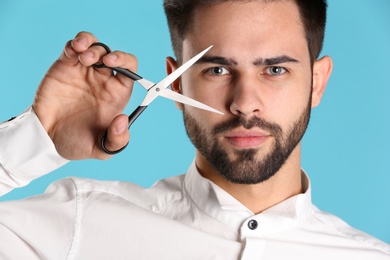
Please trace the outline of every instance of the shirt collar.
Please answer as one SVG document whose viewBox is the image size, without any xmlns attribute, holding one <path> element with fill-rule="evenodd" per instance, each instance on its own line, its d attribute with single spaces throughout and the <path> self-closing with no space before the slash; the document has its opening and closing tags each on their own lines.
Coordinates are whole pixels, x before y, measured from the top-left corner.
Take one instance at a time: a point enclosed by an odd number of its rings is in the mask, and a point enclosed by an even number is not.
<svg viewBox="0 0 390 260">
<path fill-rule="evenodd" d="M 201 210 L 210 216 L 230 225 L 234 226 L 238 228 L 249 218 L 250 218 L 256 215 L 252 212 L 228 193 L 217 185 L 209 180 L 201 176 L 195 164 L 195 161 L 193 161 L 185 177 L 185 187 L 192 200 Z M 310 181 L 306 173 L 302 170 L 303 177 L 307 183 L 305 192 L 289 198 L 266 210 L 259 214 L 264 217 L 269 216 L 272 218 L 276 217 L 280 217 L 284 219 L 289 219 L 297 224 L 304 220 L 310 211 L 312 206 L 311 197 L 311 190 Z"/>
</svg>

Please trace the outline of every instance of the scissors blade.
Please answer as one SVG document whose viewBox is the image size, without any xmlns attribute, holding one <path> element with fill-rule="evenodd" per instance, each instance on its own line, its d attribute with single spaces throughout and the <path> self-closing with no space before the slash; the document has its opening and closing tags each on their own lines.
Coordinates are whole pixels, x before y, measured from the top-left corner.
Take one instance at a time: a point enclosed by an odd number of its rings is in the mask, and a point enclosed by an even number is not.
<svg viewBox="0 0 390 260">
<path fill-rule="evenodd" d="M 141 106 L 148 106 L 156 97 L 160 95 L 161 91 L 165 89 L 169 86 L 179 77 L 190 67 L 206 53 L 209 49 L 213 47 L 212 44 L 211 46 L 207 48 L 189 60 L 157 84 L 153 86 L 149 89 L 147 94 L 146 96 L 141 104 Z"/>
<path fill-rule="evenodd" d="M 224 113 L 217 110 L 213 108 L 195 100 L 188 97 L 180 94 L 171 90 L 172 89 L 162 89 L 159 94 L 159 95 L 172 100 L 185 104 L 198 108 L 223 115 Z"/>
<path fill-rule="evenodd" d="M 162 88 L 166 88 L 169 86 L 179 77 L 190 67 L 205 54 L 208 50 L 212 48 L 213 47 L 211 44 L 211 46 L 207 48 L 201 52 L 196 55 L 174 71 L 164 79 L 157 84 L 158 86 Z"/>
</svg>

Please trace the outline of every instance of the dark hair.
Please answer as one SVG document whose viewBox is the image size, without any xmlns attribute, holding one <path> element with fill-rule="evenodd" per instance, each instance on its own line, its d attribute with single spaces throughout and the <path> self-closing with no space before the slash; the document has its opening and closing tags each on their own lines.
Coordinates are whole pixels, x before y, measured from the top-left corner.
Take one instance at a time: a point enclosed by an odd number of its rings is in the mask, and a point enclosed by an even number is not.
<svg viewBox="0 0 390 260">
<path fill-rule="evenodd" d="M 235 0 L 164 0 L 164 9 L 166 14 L 170 32 L 173 50 L 177 58 L 181 61 L 182 45 L 184 39 L 185 39 L 187 31 L 192 19 L 194 10 L 198 6 L 203 6 L 212 5 Z M 294 0 L 298 7 L 302 21 L 304 25 L 311 62 L 317 59 L 322 49 L 325 30 L 327 5 L 326 0 Z M 262 0 L 266 2 L 271 2 L 276 0 Z M 242 2 L 246 0 L 238 0 Z"/>
</svg>

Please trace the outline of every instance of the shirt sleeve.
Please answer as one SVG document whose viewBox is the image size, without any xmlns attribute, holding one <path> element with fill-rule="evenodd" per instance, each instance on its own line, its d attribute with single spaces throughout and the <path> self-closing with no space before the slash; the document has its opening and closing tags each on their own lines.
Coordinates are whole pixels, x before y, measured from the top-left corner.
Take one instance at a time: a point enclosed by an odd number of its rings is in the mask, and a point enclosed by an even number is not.
<svg viewBox="0 0 390 260">
<path fill-rule="evenodd" d="M 31 106 L 27 110 L 20 115 L 10 120 L 0 124 L 0 196 L 5 194 L 15 188 L 24 186 L 28 184 L 33 180 L 46 174 L 69 162 L 58 154 L 52 141 L 41 124 Z"/>
<path fill-rule="evenodd" d="M 77 202 L 77 192 L 74 183 L 71 179 L 64 179 L 50 185 L 45 194 L 31 197 L 26 199 L 13 201 L 8 201 L 0 203 L 0 259 L 27 259 L 31 260 L 40 259 L 67 259 L 72 250 L 72 244 L 74 240 L 75 232 L 75 224 L 79 213 Z"/>
</svg>

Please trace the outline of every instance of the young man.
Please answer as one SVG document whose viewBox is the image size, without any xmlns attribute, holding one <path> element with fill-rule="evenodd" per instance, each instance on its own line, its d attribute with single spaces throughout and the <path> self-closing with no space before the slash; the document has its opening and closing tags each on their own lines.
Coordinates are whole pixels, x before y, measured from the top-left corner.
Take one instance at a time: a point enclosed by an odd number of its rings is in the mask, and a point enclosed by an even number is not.
<svg viewBox="0 0 390 260">
<path fill-rule="evenodd" d="M 187 174 L 161 181 L 150 189 L 143 189 L 131 183 L 105 182 L 73 178 L 54 183 L 44 195 L 21 201 L 3 203 L 0 207 L 0 257 L 6 259 L 278 259 L 390 259 L 390 246 L 350 227 L 336 217 L 320 211 L 311 202 L 310 180 L 300 167 L 300 141 L 307 127 L 311 108 L 319 104 L 332 68 L 332 60 L 328 57 L 317 60 L 322 44 L 327 5 L 321 0 L 292 1 L 208 1 L 166 1 L 165 6 L 177 60 L 167 58 L 168 72 L 210 45 L 215 46 L 178 81 L 172 84 L 173 89 L 224 112 L 223 116 L 176 104 L 183 111 L 186 130 L 196 149 L 196 157 Z M 108 54 L 99 46 L 89 47 L 97 40 L 92 34 L 82 32 L 67 44 L 61 57 L 50 69 L 38 89 L 33 107 L 17 118 L 0 126 L 2 149 L 0 153 L 0 186 L 3 193 L 15 186 L 21 186 L 73 159 L 96 158 L 105 159 L 111 157 L 102 151 L 99 142 L 105 130 L 109 128 L 105 147 L 113 152 L 128 143 L 127 116 L 120 114 L 130 98 L 133 81 L 107 70 L 90 67 L 101 59 L 108 66 L 136 70 L 136 59 L 131 55 L 120 52 Z"/>
</svg>

